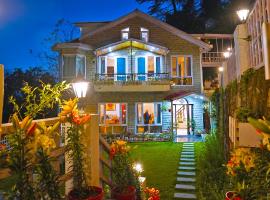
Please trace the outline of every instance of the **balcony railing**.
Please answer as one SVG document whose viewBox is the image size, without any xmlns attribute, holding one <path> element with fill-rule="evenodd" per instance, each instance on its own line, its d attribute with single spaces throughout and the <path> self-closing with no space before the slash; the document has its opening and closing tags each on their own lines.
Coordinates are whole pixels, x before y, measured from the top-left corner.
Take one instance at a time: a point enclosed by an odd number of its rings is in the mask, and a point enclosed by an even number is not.
<svg viewBox="0 0 270 200">
<path fill-rule="evenodd" d="M 167 73 L 127 73 L 123 74 L 120 73 L 116 74 L 96 74 L 95 79 L 97 81 L 104 81 L 108 80 L 115 81 L 152 81 L 165 80 L 169 80 L 169 74 Z"/>
<path fill-rule="evenodd" d="M 215 63 L 222 63 L 225 59 L 223 55 L 223 52 L 206 52 L 208 53 L 203 53 L 202 56 L 202 62 L 205 63 L 210 63 L 208 64 Z"/>
<path fill-rule="evenodd" d="M 116 83 L 125 84 L 137 84 L 144 83 L 153 85 L 158 84 L 164 84 L 169 85 L 167 84 L 176 85 L 193 85 L 193 78 L 192 76 L 178 77 L 171 77 L 169 73 L 129 73 L 125 74 L 96 74 L 94 80 L 96 83 L 101 84 L 112 84 Z"/>
</svg>

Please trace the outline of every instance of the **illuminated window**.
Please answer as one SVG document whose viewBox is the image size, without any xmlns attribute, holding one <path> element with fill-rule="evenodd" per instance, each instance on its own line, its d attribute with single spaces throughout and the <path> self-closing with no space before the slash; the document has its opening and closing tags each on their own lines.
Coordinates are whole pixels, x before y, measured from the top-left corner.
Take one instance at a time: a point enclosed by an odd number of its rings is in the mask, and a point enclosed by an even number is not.
<svg viewBox="0 0 270 200">
<path fill-rule="evenodd" d="M 126 103 L 106 103 L 102 104 L 99 104 L 99 113 L 100 125 L 125 125 L 127 122 L 127 107 Z"/>
<path fill-rule="evenodd" d="M 161 103 L 138 103 L 137 106 L 137 123 L 138 125 L 149 124 L 161 125 Z"/>
<path fill-rule="evenodd" d="M 149 38 L 149 30 L 144 28 L 142 28 L 140 29 L 141 33 L 141 40 L 147 42 L 148 42 Z"/>
<path fill-rule="evenodd" d="M 85 56 L 81 55 L 63 55 L 62 76 L 63 80 L 67 80 L 70 81 L 75 78 L 79 76 L 81 76 L 85 77 L 86 73 L 85 68 L 86 70 L 86 64 L 85 60 L 86 60 Z"/>
<path fill-rule="evenodd" d="M 121 34 L 122 40 L 126 40 L 129 39 L 129 28 L 124 28 L 126 29 L 122 29 Z"/>
<path fill-rule="evenodd" d="M 189 56 L 172 56 L 171 63 L 171 72 L 173 77 L 192 77 L 192 64 L 191 57 Z"/>
</svg>

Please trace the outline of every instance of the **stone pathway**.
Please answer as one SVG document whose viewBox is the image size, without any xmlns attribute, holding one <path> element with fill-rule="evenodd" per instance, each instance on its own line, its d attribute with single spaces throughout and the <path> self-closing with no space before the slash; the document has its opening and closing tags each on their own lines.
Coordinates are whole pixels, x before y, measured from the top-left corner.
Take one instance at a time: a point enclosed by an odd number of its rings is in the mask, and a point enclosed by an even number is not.
<svg viewBox="0 0 270 200">
<path fill-rule="evenodd" d="M 180 159 L 179 166 L 177 174 L 177 183 L 175 187 L 175 191 L 174 196 L 175 199 L 180 199 L 184 200 L 191 199 L 197 199 L 196 196 L 196 189 L 195 185 L 196 179 L 196 163 L 195 156 L 194 143 L 190 142 L 184 142 L 183 145 L 181 154 Z"/>
</svg>

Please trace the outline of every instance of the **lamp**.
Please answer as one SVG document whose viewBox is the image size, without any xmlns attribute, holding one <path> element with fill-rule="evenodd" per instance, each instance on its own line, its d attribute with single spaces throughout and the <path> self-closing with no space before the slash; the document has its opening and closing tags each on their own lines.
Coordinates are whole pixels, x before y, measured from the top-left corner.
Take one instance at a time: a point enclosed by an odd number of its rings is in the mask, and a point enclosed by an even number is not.
<svg viewBox="0 0 270 200">
<path fill-rule="evenodd" d="M 220 67 L 218 68 L 219 72 L 223 72 L 224 70 L 224 68 L 222 67 Z"/>
<path fill-rule="evenodd" d="M 230 57 L 231 53 L 228 51 L 224 52 L 223 51 L 223 55 L 226 59 Z"/>
<path fill-rule="evenodd" d="M 247 9 L 241 9 L 237 11 L 237 14 L 240 20 L 240 21 L 245 22 L 248 16 L 249 12 L 249 10 Z"/>
<path fill-rule="evenodd" d="M 79 77 L 77 78 L 76 79 L 72 81 L 72 86 L 75 94 L 77 98 L 82 98 L 86 97 L 86 95 L 88 88 L 89 82 L 84 79 L 85 78 Z"/>
</svg>

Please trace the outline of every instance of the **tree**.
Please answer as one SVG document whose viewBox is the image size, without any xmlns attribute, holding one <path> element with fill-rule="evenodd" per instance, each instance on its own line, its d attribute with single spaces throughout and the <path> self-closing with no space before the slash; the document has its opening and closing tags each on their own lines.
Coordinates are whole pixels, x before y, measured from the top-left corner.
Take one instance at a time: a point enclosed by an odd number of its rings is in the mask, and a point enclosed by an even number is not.
<svg viewBox="0 0 270 200">
<path fill-rule="evenodd" d="M 13 112 L 13 108 L 12 106 L 9 102 L 9 97 L 12 96 L 17 100 L 18 104 L 20 104 L 23 102 L 24 98 L 23 94 L 21 93 L 21 89 L 27 81 L 31 86 L 36 87 L 41 86 L 41 82 L 40 81 L 54 85 L 56 82 L 54 77 L 50 73 L 43 70 L 40 68 L 36 67 L 34 68 L 29 68 L 28 70 L 24 71 L 20 69 L 15 69 L 12 73 L 8 72 L 6 73 L 5 78 L 5 83 L 4 88 L 5 92 L 4 97 L 3 121 L 5 123 L 9 121 L 9 117 Z M 56 116 L 57 114 L 57 108 L 55 108 L 53 112 L 48 113 L 47 112 L 45 116 L 37 116 L 40 117 L 49 117 Z"/>
<path fill-rule="evenodd" d="M 41 51 L 33 55 L 38 57 L 41 63 L 39 64 L 45 68 L 49 69 L 51 71 L 55 78 L 59 77 L 59 65 L 58 53 L 51 50 L 52 46 L 58 43 L 61 43 L 68 42 L 78 37 L 80 33 L 79 28 L 75 27 L 72 23 L 64 19 L 59 19 L 56 23 L 53 29 L 48 35 L 48 36 L 43 39 L 42 44 L 43 48 Z M 29 50 L 31 51 L 29 52 L 33 54 L 33 50 Z"/>
</svg>

